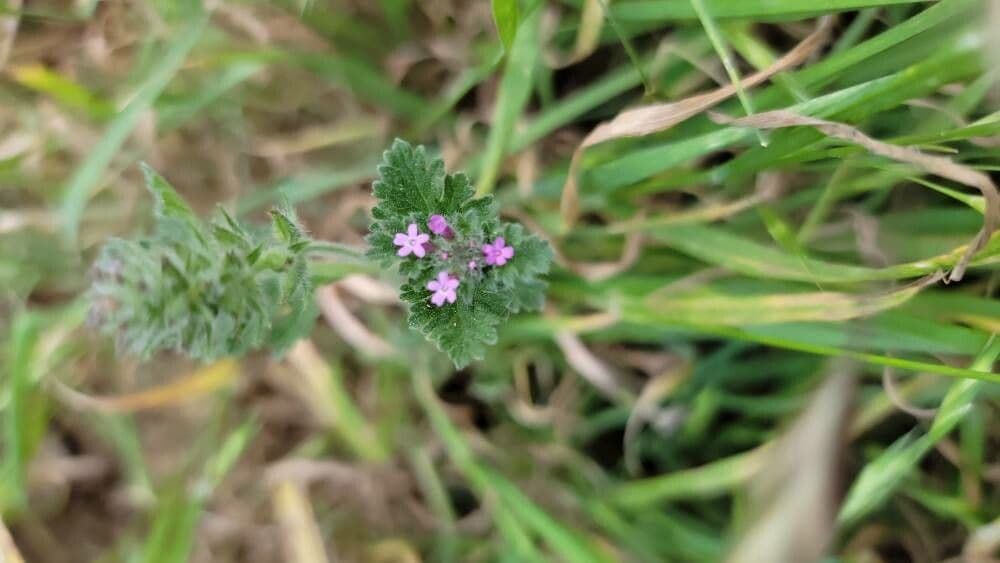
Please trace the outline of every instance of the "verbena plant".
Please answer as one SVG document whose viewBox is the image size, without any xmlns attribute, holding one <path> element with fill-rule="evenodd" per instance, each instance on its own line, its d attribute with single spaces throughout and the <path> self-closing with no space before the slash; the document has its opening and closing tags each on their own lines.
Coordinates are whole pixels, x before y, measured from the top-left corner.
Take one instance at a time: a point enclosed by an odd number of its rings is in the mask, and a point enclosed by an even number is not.
<svg viewBox="0 0 1000 563">
<path fill-rule="evenodd" d="M 279 351 L 310 329 L 312 288 L 308 254 L 312 243 L 289 206 L 272 209 L 270 230 L 241 223 L 220 207 L 216 217 L 207 222 L 200 220 L 170 185 L 150 168 L 144 167 L 147 185 L 155 200 L 155 228 L 151 236 L 137 240 L 112 239 L 104 245 L 93 267 L 91 321 L 116 339 L 120 350 L 143 357 L 168 348 L 204 360 L 240 354 L 262 346 Z M 459 367 L 483 356 L 486 347 L 496 342 L 498 326 L 513 313 L 542 307 L 546 285 L 540 278 L 548 271 L 553 255 L 546 241 L 525 232 L 521 225 L 501 222 L 491 197 L 474 199 L 470 182 L 464 174 L 446 175 L 442 160 L 429 158 L 423 147 L 397 140 L 386 153 L 373 189 L 379 204 L 374 208 L 367 256 L 387 266 L 397 264 L 404 281 L 399 295 L 409 308 L 409 325 L 423 333 Z"/>
<path fill-rule="evenodd" d="M 397 140 L 385 154 L 373 190 L 378 202 L 373 211 L 368 256 L 386 265 L 397 264 L 405 280 L 401 288 L 401 297 L 409 306 L 409 325 L 427 336 L 460 367 L 483 355 L 486 346 L 496 341 L 498 325 L 512 313 L 541 309 L 546 285 L 540 278 L 550 267 L 552 252 L 548 244 L 537 236 L 526 233 L 521 225 L 501 222 L 492 197 L 474 199 L 472 185 L 464 174 L 446 174 L 442 160 L 428 158 L 423 147 Z"/>
</svg>

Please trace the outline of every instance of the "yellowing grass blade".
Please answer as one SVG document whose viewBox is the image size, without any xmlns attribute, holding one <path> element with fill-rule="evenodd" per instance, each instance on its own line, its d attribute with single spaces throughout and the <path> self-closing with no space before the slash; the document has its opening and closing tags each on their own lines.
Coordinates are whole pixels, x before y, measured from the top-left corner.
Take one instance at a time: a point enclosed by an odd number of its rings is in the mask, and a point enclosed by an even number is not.
<svg viewBox="0 0 1000 563">
<path fill-rule="evenodd" d="M 106 412 L 125 413 L 153 409 L 190 401 L 208 394 L 232 382 L 238 373 L 238 363 L 231 359 L 223 359 L 161 386 L 129 394 L 106 397 L 96 397 L 83 394 L 62 385 L 56 389 L 68 401 L 83 407 Z"/>
<path fill-rule="evenodd" d="M 285 552 L 286 560 L 301 563 L 329 563 L 322 538 L 311 506 L 300 487 L 288 481 L 282 481 L 274 491 L 272 497 L 276 518 L 281 529 Z"/>
</svg>

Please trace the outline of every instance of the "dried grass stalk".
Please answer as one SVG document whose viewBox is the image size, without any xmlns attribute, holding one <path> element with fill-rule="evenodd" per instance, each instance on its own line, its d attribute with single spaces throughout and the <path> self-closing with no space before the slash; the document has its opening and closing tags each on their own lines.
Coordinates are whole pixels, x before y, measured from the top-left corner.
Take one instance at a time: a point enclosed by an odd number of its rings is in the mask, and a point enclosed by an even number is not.
<svg viewBox="0 0 1000 563">
<path fill-rule="evenodd" d="M 601 124 L 588 134 L 573 154 L 560 205 L 564 229 L 568 229 L 576 222 L 579 212 L 578 189 L 578 176 L 581 157 L 586 148 L 610 140 L 629 137 L 638 137 L 666 130 L 720 103 L 736 94 L 739 89 L 745 89 L 758 85 L 776 74 L 797 66 L 806 60 L 825 44 L 834 21 L 832 17 L 826 16 L 820 20 L 816 30 L 770 66 L 747 77 L 738 84 L 730 84 L 709 92 L 693 96 L 679 101 L 653 104 L 637 107 L 623 111 L 610 121 Z"/>
<path fill-rule="evenodd" d="M 1000 193 L 988 175 L 956 162 L 946 157 L 927 154 L 914 149 L 890 144 L 871 138 L 857 128 L 849 125 L 801 115 L 785 110 L 778 110 L 735 119 L 719 114 L 711 114 L 712 119 L 720 123 L 762 129 L 772 129 L 799 126 L 812 126 L 828 136 L 861 146 L 871 153 L 918 167 L 928 173 L 976 188 L 982 193 L 985 203 L 983 226 L 951 271 L 947 279 L 952 282 L 961 280 L 971 259 L 988 241 L 1000 222 Z"/>
</svg>

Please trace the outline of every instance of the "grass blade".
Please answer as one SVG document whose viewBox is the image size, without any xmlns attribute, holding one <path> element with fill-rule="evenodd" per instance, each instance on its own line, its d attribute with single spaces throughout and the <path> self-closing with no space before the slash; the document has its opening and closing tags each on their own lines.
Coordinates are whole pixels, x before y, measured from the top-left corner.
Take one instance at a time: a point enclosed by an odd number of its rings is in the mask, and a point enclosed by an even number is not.
<svg viewBox="0 0 1000 563">
<path fill-rule="evenodd" d="M 209 18 L 209 14 L 199 9 L 191 20 L 184 22 L 182 30 L 165 49 L 162 56 L 146 75 L 134 97 L 110 122 L 104 134 L 92 151 L 77 168 L 63 189 L 61 209 L 62 235 L 66 241 L 75 244 L 81 219 L 94 188 L 98 186 L 108 166 L 136 125 L 142 114 L 150 108 L 180 68 L 189 53 L 201 37 Z"/>
<path fill-rule="evenodd" d="M 505 50 L 510 51 L 512 47 L 517 31 L 519 23 L 519 9 L 517 0 L 491 0 L 492 12 L 493 18 L 497 31 Z"/>
<path fill-rule="evenodd" d="M 841 526 L 851 526 L 864 516 L 877 508 L 887 500 L 910 472 L 914 470 L 919 462 L 934 446 L 954 429 L 972 407 L 973 402 L 985 385 L 982 381 L 964 380 L 953 384 L 938 410 L 930 429 L 927 433 L 918 435 L 915 431 L 903 436 L 878 457 L 867 464 L 853 484 L 838 517 Z M 975 370 L 989 372 L 1000 355 L 1000 338 L 993 338 L 970 367 Z"/>
<path fill-rule="evenodd" d="M 517 34 L 511 47 L 504 73 L 501 80 L 489 135 L 484 153 L 483 164 L 476 186 L 477 195 L 482 196 L 491 193 L 498 176 L 500 167 L 515 127 L 529 99 L 534 82 L 533 78 L 540 58 L 539 36 L 542 8 L 536 7 L 524 17 L 518 28 Z"/>
</svg>

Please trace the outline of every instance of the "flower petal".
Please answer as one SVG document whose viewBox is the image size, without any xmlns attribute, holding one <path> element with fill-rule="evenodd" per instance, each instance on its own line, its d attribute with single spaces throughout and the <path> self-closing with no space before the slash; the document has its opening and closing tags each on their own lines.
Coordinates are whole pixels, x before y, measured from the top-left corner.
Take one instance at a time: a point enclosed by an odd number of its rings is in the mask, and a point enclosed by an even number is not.
<svg viewBox="0 0 1000 563">
<path fill-rule="evenodd" d="M 397 252 L 397 256 L 403 257 L 408 256 L 414 249 L 408 244 L 402 246 Z"/>
<path fill-rule="evenodd" d="M 409 224 L 407 229 L 407 233 L 412 239 L 412 237 L 416 237 L 419 233 L 418 227 L 416 223 L 412 223 L 410 224 Z"/>
<path fill-rule="evenodd" d="M 430 230 L 436 234 L 443 235 L 448 228 L 447 220 L 441 215 L 435 214 L 430 216 L 427 223 Z"/>
<path fill-rule="evenodd" d="M 423 246 L 418 244 L 411 246 L 413 252 L 415 256 L 419 258 L 423 258 L 425 256 L 426 252 Z"/>
<path fill-rule="evenodd" d="M 445 293 L 441 292 L 435 292 L 431 297 L 431 301 L 435 306 L 440 307 L 443 305 L 446 297 Z"/>
<path fill-rule="evenodd" d="M 425 234 L 421 233 L 414 238 L 414 242 L 417 244 L 422 244 L 429 241 L 430 237 L 428 234 Z"/>
<path fill-rule="evenodd" d="M 409 238 L 406 234 L 402 233 L 396 233 L 393 239 L 393 244 L 399 246 L 407 244 L 409 240 Z"/>
<path fill-rule="evenodd" d="M 457 300 L 457 295 L 455 291 L 444 292 L 445 298 L 449 303 L 453 303 Z"/>
</svg>

